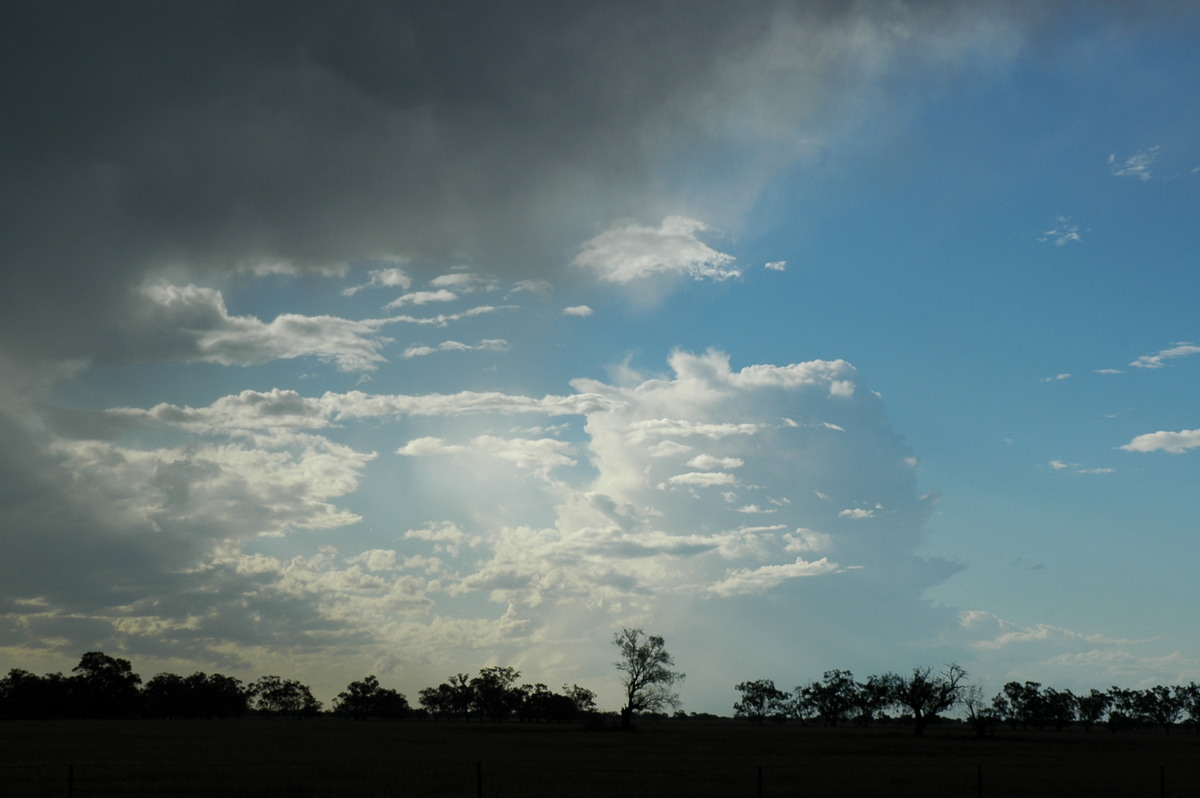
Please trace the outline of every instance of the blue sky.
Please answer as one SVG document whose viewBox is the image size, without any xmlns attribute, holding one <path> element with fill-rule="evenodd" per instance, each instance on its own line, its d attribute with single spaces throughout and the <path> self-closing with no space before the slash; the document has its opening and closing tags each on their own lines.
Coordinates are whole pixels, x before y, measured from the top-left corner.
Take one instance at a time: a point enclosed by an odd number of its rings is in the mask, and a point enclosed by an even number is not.
<svg viewBox="0 0 1200 798">
<path fill-rule="evenodd" d="M 325 700 L 366 672 L 407 693 L 488 664 L 515 665 L 531 682 L 587 684 L 617 706 L 611 634 L 627 625 L 664 635 L 686 680 L 685 709 L 728 712 L 736 682 L 764 677 L 790 687 L 837 667 L 865 675 L 957 661 L 990 693 L 1014 677 L 1075 689 L 1200 681 L 1193 567 L 1197 532 L 1200 245 L 1200 8 L 1195 4 L 758 4 L 517 6 L 511 13 L 379 3 L 337 14 L 318 4 L 178 8 L 17 6 L 6 41 L 4 160 L 4 233 L 0 239 L 0 667 L 66 671 L 88 649 L 129 657 L 141 673 L 203 671 L 302 678 Z"/>
</svg>

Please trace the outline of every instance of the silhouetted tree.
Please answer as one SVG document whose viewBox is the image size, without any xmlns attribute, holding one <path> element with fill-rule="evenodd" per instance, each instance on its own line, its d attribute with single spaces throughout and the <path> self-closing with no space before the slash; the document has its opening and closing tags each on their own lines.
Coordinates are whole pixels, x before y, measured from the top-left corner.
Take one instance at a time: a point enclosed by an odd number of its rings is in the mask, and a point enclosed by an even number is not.
<svg viewBox="0 0 1200 798">
<path fill-rule="evenodd" d="M 138 707 L 140 676 L 134 673 L 128 660 L 112 657 L 100 652 L 88 652 L 83 655 L 79 664 L 72 670 L 75 675 L 71 679 L 72 704 L 75 712 L 85 717 L 119 718 L 135 715 Z"/>
<path fill-rule="evenodd" d="M 1162 727 L 1168 734 L 1183 714 L 1185 706 L 1185 696 L 1179 689 L 1168 686 L 1158 685 L 1141 691 L 1137 701 L 1141 716 L 1148 722 Z"/>
<path fill-rule="evenodd" d="M 1060 731 L 1075 720 L 1077 709 L 1077 697 L 1069 690 L 1058 690 L 1049 687 L 1042 693 L 1040 720 L 1042 724 L 1052 725 L 1056 731 Z"/>
<path fill-rule="evenodd" d="M 408 714 L 410 708 L 406 697 L 395 690 L 381 687 L 375 675 L 369 675 L 362 680 L 351 682 L 346 689 L 335 698 L 333 709 L 335 713 L 348 715 L 357 720 L 364 720 L 369 718 L 392 719 L 401 718 Z"/>
<path fill-rule="evenodd" d="M 555 693 L 549 690 L 545 684 L 540 683 L 533 685 L 523 685 L 520 689 L 522 700 L 519 710 L 522 721 L 536 721 L 567 722 L 575 719 L 580 713 L 575 700 L 569 695 Z"/>
<path fill-rule="evenodd" d="M 894 676 L 886 674 L 882 676 L 874 675 L 868 677 L 867 682 L 858 684 L 854 705 L 854 722 L 860 726 L 866 726 L 875 719 L 877 715 L 892 703 L 892 696 L 896 690 L 892 680 Z"/>
<path fill-rule="evenodd" d="M 1200 685 L 1190 681 L 1189 685 L 1179 688 L 1183 704 L 1184 710 L 1187 715 L 1187 719 L 1196 734 L 1200 734 Z"/>
<path fill-rule="evenodd" d="M 768 717 L 778 717 L 787 713 L 788 694 L 776 688 L 772 679 L 762 679 L 739 683 L 735 688 L 741 695 L 741 699 L 734 704 L 735 717 L 743 717 L 754 721 L 761 725 Z"/>
<path fill-rule="evenodd" d="M 147 717 L 170 718 L 216 718 L 239 717 L 247 712 L 249 700 L 248 692 L 239 679 L 219 674 L 208 674 L 197 672 L 185 678 L 171 673 L 158 674 L 146 683 L 142 690 L 142 714 Z"/>
<path fill-rule="evenodd" d="M 468 674 L 458 673 L 437 687 L 423 688 L 419 693 L 418 702 L 435 719 L 456 717 L 462 719 L 467 719 L 474 705 L 474 689 Z"/>
<path fill-rule="evenodd" d="M 666 651 L 664 639 L 660 636 L 646 635 L 639 629 L 624 628 L 614 636 L 613 642 L 619 651 L 619 660 L 614 664 L 620 673 L 626 701 L 621 711 L 621 728 L 631 729 L 634 712 L 657 712 L 668 706 L 674 707 L 678 705 L 678 696 L 673 690 L 674 685 L 686 677 L 683 673 L 671 670 L 674 663 L 672 656 Z"/>
<path fill-rule="evenodd" d="M 813 682 L 806 686 L 797 687 L 797 695 L 799 700 L 807 702 L 815 714 L 821 718 L 823 726 L 835 726 L 847 719 L 857 700 L 858 686 L 850 671 L 832 670 L 825 672 L 821 681 Z"/>
<path fill-rule="evenodd" d="M 481 716 L 494 721 L 505 720 L 521 706 L 523 696 L 521 690 L 515 684 L 520 675 L 519 671 L 511 667 L 491 666 L 482 669 L 477 677 L 471 680 L 470 685 L 474 694 L 475 709 Z"/>
<path fill-rule="evenodd" d="M 914 736 L 922 736 L 931 720 L 939 714 L 952 708 L 958 703 L 967 671 L 956 664 L 950 664 L 939 674 L 935 675 L 930 667 L 914 668 L 911 677 L 897 677 L 894 682 L 893 702 L 911 711 L 914 723 Z"/>
<path fill-rule="evenodd" d="M 994 705 L 987 702 L 981 686 L 976 683 L 963 688 L 961 695 L 961 701 L 966 711 L 966 723 L 976 732 L 976 736 L 981 738 L 987 736 L 995 725 L 999 723 L 1001 719 L 999 712 L 995 709 Z"/>
<path fill-rule="evenodd" d="M 564 684 L 563 689 L 563 693 L 571 700 L 575 707 L 578 715 L 586 715 L 595 711 L 596 705 L 595 700 L 596 696 L 595 692 L 589 689 L 573 684 L 569 687 Z"/>
<path fill-rule="evenodd" d="M 1092 728 L 1104 715 L 1112 703 L 1112 698 L 1109 694 L 1092 688 L 1087 695 L 1081 695 L 1076 698 L 1076 706 L 1077 718 L 1086 732 L 1090 732 Z"/>
<path fill-rule="evenodd" d="M 254 707 L 268 717 L 278 714 L 294 719 L 315 715 L 320 709 L 321 703 L 314 698 L 309 687 L 295 680 L 285 679 L 275 675 L 262 676 L 249 688 L 254 702 Z"/>
<path fill-rule="evenodd" d="M 420 690 L 418 696 L 418 702 L 425 711 L 436 720 L 451 717 L 453 713 L 453 699 L 450 684 L 444 683 L 435 687 L 428 687 Z"/>
<path fill-rule="evenodd" d="M 1041 692 L 1041 684 L 1033 681 L 1020 682 L 1010 681 L 1003 686 L 1002 693 L 997 695 L 993 702 L 994 706 L 1014 730 L 1019 722 L 1023 728 L 1028 729 L 1031 725 L 1042 729 L 1046 724 L 1046 710 L 1045 699 Z"/>
<path fill-rule="evenodd" d="M 0 717 L 20 719 L 43 719 L 63 717 L 68 714 L 71 699 L 70 681 L 59 672 L 40 677 L 28 671 L 14 668 L 0 682 Z"/>
<path fill-rule="evenodd" d="M 1127 730 L 1134 728 L 1142 722 L 1139 691 L 1114 686 L 1109 689 L 1108 694 L 1111 700 L 1108 721 L 1108 729 L 1113 732 Z"/>
</svg>

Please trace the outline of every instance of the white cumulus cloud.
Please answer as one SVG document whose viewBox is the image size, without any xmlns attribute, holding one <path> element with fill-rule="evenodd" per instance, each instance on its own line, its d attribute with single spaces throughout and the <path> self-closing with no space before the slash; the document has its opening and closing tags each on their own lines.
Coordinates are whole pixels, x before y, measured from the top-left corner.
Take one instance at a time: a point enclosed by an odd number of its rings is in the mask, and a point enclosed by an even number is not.
<svg viewBox="0 0 1200 798">
<path fill-rule="evenodd" d="M 704 223 L 679 216 L 672 216 L 664 219 L 658 227 L 645 226 L 631 221 L 622 222 L 584 243 L 574 261 L 576 265 L 594 270 L 603 281 L 625 283 L 660 274 L 677 274 L 699 279 L 723 280 L 741 275 L 733 256 L 717 251 L 699 239 L 697 234 L 710 230 Z"/>
</svg>

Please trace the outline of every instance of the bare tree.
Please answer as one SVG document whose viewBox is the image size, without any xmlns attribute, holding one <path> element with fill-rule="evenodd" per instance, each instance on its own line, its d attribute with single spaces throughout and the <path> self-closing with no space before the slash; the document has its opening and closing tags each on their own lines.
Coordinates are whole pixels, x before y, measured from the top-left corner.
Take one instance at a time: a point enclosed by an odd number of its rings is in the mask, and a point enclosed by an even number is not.
<svg viewBox="0 0 1200 798">
<path fill-rule="evenodd" d="M 620 653 L 620 658 L 614 665 L 623 674 L 621 680 L 626 694 L 626 703 L 621 712 L 621 728 L 626 729 L 632 728 L 632 717 L 635 712 L 659 711 L 668 706 L 675 707 L 679 704 L 678 695 L 672 689 L 675 684 L 684 679 L 685 674 L 670 669 L 674 666 L 673 657 L 666 651 L 664 640 L 661 636 L 645 635 L 642 630 L 624 628 L 612 639 Z"/>
<path fill-rule="evenodd" d="M 922 736 L 930 720 L 939 714 L 955 706 L 959 701 L 965 686 L 963 682 L 966 676 L 966 670 L 956 664 L 949 664 L 942 673 L 934 675 L 931 667 L 913 669 L 912 677 L 898 677 L 895 681 L 893 700 L 897 704 L 912 711 L 915 736 Z"/>
</svg>

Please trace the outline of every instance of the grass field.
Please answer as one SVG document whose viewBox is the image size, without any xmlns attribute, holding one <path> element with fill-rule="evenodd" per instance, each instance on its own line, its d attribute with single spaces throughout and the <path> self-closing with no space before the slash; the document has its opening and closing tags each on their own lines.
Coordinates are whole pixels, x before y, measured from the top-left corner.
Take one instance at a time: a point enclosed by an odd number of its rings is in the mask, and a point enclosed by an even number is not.
<svg viewBox="0 0 1200 798">
<path fill-rule="evenodd" d="M 689 721 L 647 722 L 632 732 L 590 731 L 574 725 L 401 722 L 357 722 L 327 719 L 298 722 L 253 720 L 231 721 L 77 721 L 0 723 L 0 796 L 28 796 L 486 796 L 759 796 L 1200 796 L 1200 736 L 1178 732 L 998 732 L 993 738 L 978 741 L 961 729 L 934 727 L 920 740 L 903 728 L 854 729 Z"/>
</svg>

